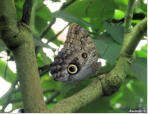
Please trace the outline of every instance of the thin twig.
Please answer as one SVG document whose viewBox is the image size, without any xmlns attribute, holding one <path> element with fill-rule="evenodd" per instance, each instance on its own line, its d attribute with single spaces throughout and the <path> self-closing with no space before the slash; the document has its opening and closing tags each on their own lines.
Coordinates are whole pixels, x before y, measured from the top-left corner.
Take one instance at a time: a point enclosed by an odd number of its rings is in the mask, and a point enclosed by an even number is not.
<svg viewBox="0 0 148 114">
<path fill-rule="evenodd" d="M 46 65 L 45 65 L 39 68 L 40 77 L 44 76 L 46 73 L 50 71 L 50 65 L 48 64 Z M 47 44 L 52 41 L 57 37 L 66 29 L 69 24 L 67 25 L 58 33 L 53 37 L 49 39 L 47 43 L 45 44 Z"/>
<path fill-rule="evenodd" d="M 1 110 L 1 112 L 4 112 L 5 109 L 10 102 L 11 96 L 15 88 L 15 84 L 16 85 L 18 81 L 18 77 L 14 82 L 11 87 L 6 94 L 2 97 L 1 97 L 0 101 L 2 101 L 2 100 L 7 98 L 7 99 L 3 106 Z"/>
<path fill-rule="evenodd" d="M 6 57 L 7 55 L 7 60 L 5 61 L 7 61 L 4 73 L 4 79 L 6 79 L 7 74 L 8 64 L 9 60 L 8 57 L 10 53 L 9 49 L 8 51 L 7 49 L 7 53 Z"/>
<path fill-rule="evenodd" d="M 33 3 L 32 2 L 34 1 L 30 0 L 25 0 L 25 2 L 23 8 L 23 13 L 22 20 L 20 21 L 24 22 L 24 23 L 29 25 L 30 24 L 31 12 Z"/>
<path fill-rule="evenodd" d="M 47 89 L 49 90 L 44 90 L 43 93 L 45 94 L 51 92 L 57 92 L 57 90 L 55 89 Z"/>
<path fill-rule="evenodd" d="M 22 98 L 16 98 L 14 99 L 9 99 L 9 102 L 7 104 L 11 103 L 15 103 L 23 101 L 22 100 Z M 46 94 L 50 92 L 57 92 L 54 94 L 60 93 L 55 89 L 47 89 L 49 90 L 44 90 L 43 93 Z M 15 92 L 19 92 L 20 91 L 15 91 Z M 50 100 L 52 98 L 51 96 Z M 19 88 L 18 90 L 20 90 Z M 13 92 L 13 93 L 14 93 L 14 92 Z"/>
<path fill-rule="evenodd" d="M 51 37 L 47 43 L 47 44 L 52 41 L 56 39 L 54 38 L 57 38 L 69 25 L 68 23 L 62 30 L 58 32 L 55 36 Z"/>
<path fill-rule="evenodd" d="M 103 74 L 101 77 L 101 82 L 99 76 L 92 81 L 89 85 L 77 93 L 73 95 L 58 102 L 54 107 L 50 109 L 50 113 L 56 112 L 57 113 L 62 113 L 62 112 L 66 113 L 74 112 L 78 111 L 81 107 L 85 106 L 89 103 L 93 101 L 93 100 L 102 96 L 103 95 L 110 95 L 117 91 L 121 85 L 125 78 L 127 74 L 131 64 L 130 63 L 130 57 L 126 56 L 120 56 L 119 59 L 116 64 L 112 71 L 106 74 Z M 139 23 L 139 24 L 135 26 L 133 30 L 135 30 L 133 35 L 132 33 L 131 36 L 136 37 L 135 32 L 141 32 L 138 37 L 142 37 L 145 30 L 146 24 L 146 19 L 145 19 Z M 134 41 L 136 40 L 132 40 L 127 42 L 127 45 L 129 45 L 133 43 L 137 44 L 138 43 Z M 129 46 L 128 48 L 127 46 L 126 49 L 130 50 Z M 126 51 L 125 49 L 124 51 Z"/>
<path fill-rule="evenodd" d="M 59 91 L 57 92 L 46 101 L 46 104 L 50 104 L 60 93 Z"/>
<path fill-rule="evenodd" d="M 125 33 L 128 33 L 130 31 L 132 16 L 133 18 L 133 13 L 135 2 L 135 0 L 128 0 L 128 6 L 126 11 L 125 22 L 124 21 L 125 25 Z"/>
<path fill-rule="evenodd" d="M 13 92 L 14 93 L 20 92 L 20 86 L 19 88 L 15 88 Z"/>
<path fill-rule="evenodd" d="M 49 31 L 53 24 L 55 23 L 56 19 L 57 18 L 53 18 L 50 23 L 41 34 L 40 37 L 40 39 L 44 37 Z"/>
<path fill-rule="evenodd" d="M 8 102 L 11 103 L 15 103 L 23 101 L 22 100 L 22 98 L 15 98 L 17 99 L 12 99 Z"/>
<path fill-rule="evenodd" d="M 7 61 L 4 73 L 4 79 L 6 79 L 8 66 L 8 55 L 7 57 Z"/>
<path fill-rule="evenodd" d="M 49 72 L 50 68 L 50 65 L 48 64 L 46 65 L 45 65 L 39 68 L 39 72 L 40 76 L 41 77 L 48 72 Z"/>
<path fill-rule="evenodd" d="M 128 56 L 120 56 L 115 66 L 112 71 L 106 74 L 103 74 L 101 80 L 100 80 L 99 76 L 92 81 L 89 85 L 77 93 L 72 96 L 71 96 L 60 101 L 52 108 L 50 110 L 51 113 L 56 112 L 56 113 L 60 113 L 65 112 L 63 113 L 69 112 L 67 113 L 79 111 L 78 110 L 82 107 L 85 106 L 89 103 L 93 101 L 93 100 L 102 96 L 103 95 L 110 95 L 118 90 L 127 74 L 131 64 L 130 61 L 131 58 Z M 128 35 L 129 36 L 125 36 L 127 40 L 127 42 L 123 44 L 123 48 L 124 47 L 126 48 L 123 50 L 123 54 L 124 53 L 130 54 L 128 52 L 133 52 L 133 48 L 132 51 L 129 46 L 131 46 L 132 43 L 132 46 L 136 47 L 137 43 L 139 40 L 143 35 L 143 34 L 146 30 L 146 18 L 143 20 L 135 26 L 132 30 L 133 32 Z"/>
<path fill-rule="evenodd" d="M 53 18 L 50 23 L 44 30 L 41 34 L 40 36 L 40 40 L 41 39 L 48 33 L 52 26 L 56 21 L 56 18 Z M 64 3 L 60 9 L 58 10 L 63 10 L 69 6 L 77 0 L 71 0 L 71 1 Z"/>
</svg>

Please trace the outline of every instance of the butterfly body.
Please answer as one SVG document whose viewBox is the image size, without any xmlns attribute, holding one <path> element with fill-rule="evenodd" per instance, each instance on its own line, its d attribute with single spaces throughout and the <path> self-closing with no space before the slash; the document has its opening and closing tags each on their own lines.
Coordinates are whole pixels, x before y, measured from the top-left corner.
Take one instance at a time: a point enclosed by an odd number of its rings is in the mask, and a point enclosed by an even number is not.
<svg viewBox="0 0 148 114">
<path fill-rule="evenodd" d="M 73 82 L 81 80 L 85 78 L 86 77 L 90 76 L 100 67 L 100 63 L 97 63 L 98 57 L 94 43 L 92 38 L 91 38 L 86 30 L 82 28 L 78 25 L 74 23 L 72 25 L 71 23 L 68 33 L 67 38 L 66 40 L 63 48 L 54 59 L 54 61 L 50 66 L 51 70 L 51 74 L 52 74 L 55 80 L 65 82 Z"/>
</svg>

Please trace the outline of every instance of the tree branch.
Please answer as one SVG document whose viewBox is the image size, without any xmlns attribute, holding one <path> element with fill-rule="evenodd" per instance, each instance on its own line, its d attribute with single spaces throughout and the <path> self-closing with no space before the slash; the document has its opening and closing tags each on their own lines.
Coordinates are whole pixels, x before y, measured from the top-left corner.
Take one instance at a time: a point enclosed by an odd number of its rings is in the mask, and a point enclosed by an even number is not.
<svg viewBox="0 0 148 114">
<path fill-rule="evenodd" d="M 110 95 L 117 91 L 120 87 L 126 76 L 129 70 L 132 63 L 132 59 L 131 56 L 127 56 L 127 54 L 132 54 L 136 46 L 138 41 L 141 39 L 144 34 L 144 33 L 146 30 L 146 18 L 143 20 L 132 29 L 133 30 L 130 35 L 131 36 L 124 36 L 126 40 L 130 38 L 131 39 L 125 42 L 122 47 L 123 49 L 120 54 L 119 58 L 116 65 L 115 66 L 112 71 L 106 74 L 101 75 L 94 79 L 94 81 L 85 88 L 72 96 L 65 99 L 57 103 L 50 111 L 51 112 L 63 112 L 61 113 L 68 112 L 75 112 L 82 107 L 89 103 L 95 99 L 100 97 L 103 95 Z M 130 49 L 130 45 L 134 46 L 134 48 Z M 124 54 L 123 56 L 123 53 L 126 53 L 126 55 Z M 125 45 L 126 44 L 128 45 Z"/>
<path fill-rule="evenodd" d="M 22 20 L 20 21 L 24 22 L 24 23 L 29 25 L 30 21 L 31 13 L 32 9 L 32 5 L 33 3 L 32 2 L 34 1 L 30 0 L 25 0 L 25 2 L 23 8 L 23 13 Z"/>
<path fill-rule="evenodd" d="M 21 23 L 17 24 L 16 16 L 16 12 L 14 2 L 13 0 L 0 0 L 0 29 L 2 37 L 1 36 L 2 39 L 10 50 L 13 52 L 16 64 L 17 64 L 17 69 L 20 80 L 21 91 L 24 105 L 24 108 L 26 112 L 48 112 L 48 110 L 46 108 L 43 98 L 41 88 L 39 75 L 38 70 L 35 53 L 34 50 L 34 44 L 31 31 L 27 25 Z"/>
<path fill-rule="evenodd" d="M 102 94 L 102 87 L 100 81 L 101 80 L 95 79 L 94 81 L 85 88 L 83 89 L 79 92 L 70 97 L 67 98 L 57 103 L 50 111 L 50 113 L 66 113 L 75 112 L 79 109 L 87 104 L 98 97 L 102 96 L 103 92 Z"/>
<path fill-rule="evenodd" d="M 128 6 L 126 12 L 125 19 L 124 24 L 125 22 L 125 32 L 129 32 L 131 24 L 131 21 L 133 16 L 133 12 L 134 8 L 135 0 L 128 0 Z"/>
<path fill-rule="evenodd" d="M 20 26 L 20 32 L 19 39 L 23 40 L 23 42 L 14 50 L 13 51 L 14 56 L 15 60 L 15 61 L 17 65 L 18 74 L 20 79 L 20 84 L 22 96 L 22 98 L 24 105 L 25 112 L 45 112 L 47 111 L 45 107 L 45 103 L 44 102 L 42 93 L 41 88 L 39 74 L 36 59 L 35 52 L 34 48 L 32 35 L 30 30 L 27 29 L 29 28 L 25 26 L 27 25 L 24 25 Z"/>
<path fill-rule="evenodd" d="M 122 82 L 125 78 L 129 70 L 132 63 L 132 55 L 138 43 L 143 36 L 147 29 L 146 30 L 147 24 L 147 18 L 144 19 L 133 28 L 131 32 L 126 33 L 125 31 L 124 36 L 124 40 L 121 51 L 120 50 L 120 55 L 116 65 L 112 71 L 107 74 L 102 76 L 103 77 L 101 80 L 103 88 L 105 94 L 109 95 L 113 93 L 118 90 L 118 89 L 122 83 Z"/>
<path fill-rule="evenodd" d="M 5 35 L 5 37 L 9 37 L 9 39 L 6 39 L 9 41 L 5 41 L 7 40 L 3 37 L 2 37 L 5 43 L 9 44 L 12 43 L 10 44 L 15 43 L 11 41 L 16 37 L 19 32 L 17 25 L 17 17 L 16 12 L 15 5 L 13 0 L 0 0 L 0 31 L 2 31 L 2 36 Z"/>
<path fill-rule="evenodd" d="M 13 2 L 10 0 L 1 0 L 0 9 L 0 25 L 1 23 L 0 29 L 2 32 L 2 37 L 5 42 L 9 48 L 13 51 L 14 56 L 17 66 L 17 68 L 20 80 L 21 91 L 24 104 L 25 111 L 28 112 L 75 112 L 82 107 L 86 105 L 95 99 L 100 97 L 105 94 L 105 95 L 109 95 L 117 91 L 125 77 L 131 64 L 131 55 L 133 52 L 138 42 L 143 35 L 145 31 L 146 27 L 146 18 L 134 27 L 132 32 L 130 34 L 126 34 L 123 39 L 127 39 L 129 40 L 124 40 L 123 46 L 121 51 L 120 56 L 115 67 L 114 67 L 112 71 L 107 74 L 104 74 L 94 79 L 88 86 L 72 96 L 65 99 L 59 102 L 49 111 L 46 109 L 41 90 L 40 80 L 36 61 L 32 36 L 31 32 L 28 28 L 28 26 L 24 25 L 23 24 L 19 25 L 19 33 L 18 33 L 17 29 L 18 30 L 16 22 L 15 18 L 16 14 L 13 12 L 14 10 Z M 135 47 L 131 49 L 130 49 L 129 45 L 133 45 Z M 6 8 L 8 11 L 10 7 L 11 11 L 6 13 Z M 7 9 L 7 8 L 9 5 L 11 6 Z M 15 27 L 17 30 L 13 30 Z M 14 26 L 8 26 L 10 25 L 8 24 L 12 25 Z M 14 36 L 15 34 L 15 39 L 13 38 Z M 11 15 L 7 15 L 7 13 L 9 14 Z M 15 16 L 13 15 L 11 14 L 15 14 Z M 12 17 L 9 16 L 14 16 Z M 128 45 L 125 44 L 127 43 Z"/>
<path fill-rule="evenodd" d="M 132 55 L 137 45 L 146 31 L 147 29 L 147 17 L 145 17 L 142 21 L 135 26 L 130 33 L 126 34 L 125 35 L 125 39 L 124 37 L 125 40 L 121 53 L 127 55 Z"/>
</svg>

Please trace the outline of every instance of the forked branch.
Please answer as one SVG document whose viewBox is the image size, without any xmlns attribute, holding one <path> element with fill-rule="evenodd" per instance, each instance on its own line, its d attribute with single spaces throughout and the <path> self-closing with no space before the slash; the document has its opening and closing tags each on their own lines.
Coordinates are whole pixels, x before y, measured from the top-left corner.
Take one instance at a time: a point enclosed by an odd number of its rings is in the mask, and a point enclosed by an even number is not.
<svg viewBox="0 0 148 114">
<path fill-rule="evenodd" d="M 132 31 L 129 30 L 129 27 L 131 23 L 131 18 L 128 18 L 125 22 L 126 26 L 125 30 L 126 30 L 124 37 L 124 39 L 128 39 L 129 40 L 124 40 L 124 42 L 122 46 L 122 49 L 117 62 L 115 66 L 112 71 L 106 74 L 99 76 L 92 81 L 88 86 L 72 96 L 65 99 L 57 103 L 50 111 L 51 112 L 59 112 L 63 113 L 64 112 L 75 112 L 82 107 L 89 103 L 95 99 L 100 97 L 103 95 L 110 95 L 115 92 L 119 89 L 124 79 L 125 79 L 129 69 L 132 63 L 132 59 L 131 56 L 133 53 L 138 43 L 143 36 L 146 31 L 147 20 L 146 20 L 147 18 L 144 19 L 132 29 Z M 128 15 L 132 15 L 133 9 L 134 1 L 133 0 L 129 0 L 128 10 L 130 14 L 126 14 Z M 128 35 L 126 34 L 128 31 Z"/>
</svg>

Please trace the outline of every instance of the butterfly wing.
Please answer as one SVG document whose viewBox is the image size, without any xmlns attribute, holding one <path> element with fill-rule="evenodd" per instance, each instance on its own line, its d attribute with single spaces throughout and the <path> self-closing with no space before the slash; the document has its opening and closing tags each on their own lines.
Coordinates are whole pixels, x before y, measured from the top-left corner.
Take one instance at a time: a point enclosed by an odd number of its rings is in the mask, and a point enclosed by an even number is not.
<svg viewBox="0 0 148 114">
<path fill-rule="evenodd" d="M 74 48 L 79 50 L 83 50 L 86 51 L 95 49 L 95 47 L 92 37 L 91 39 L 87 31 L 78 25 L 79 24 L 72 23 L 69 28 L 68 34 L 64 45 L 65 50 L 66 49 L 70 48 L 68 49 Z"/>
<path fill-rule="evenodd" d="M 91 39 L 87 31 L 78 25 L 74 23 L 72 25 L 71 23 L 68 33 L 67 38 L 66 40 L 63 48 L 54 59 L 54 61 L 51 65 L 51 73 L 54 77 L 54 79 L 59 81 L 66 82 L 72 82 L 81 80 L 89 76 L 95 72 L 100 66 L 96 67 L 96 65 L 98 57 L 94 43 L 92 37 Z"/>
</svg>

